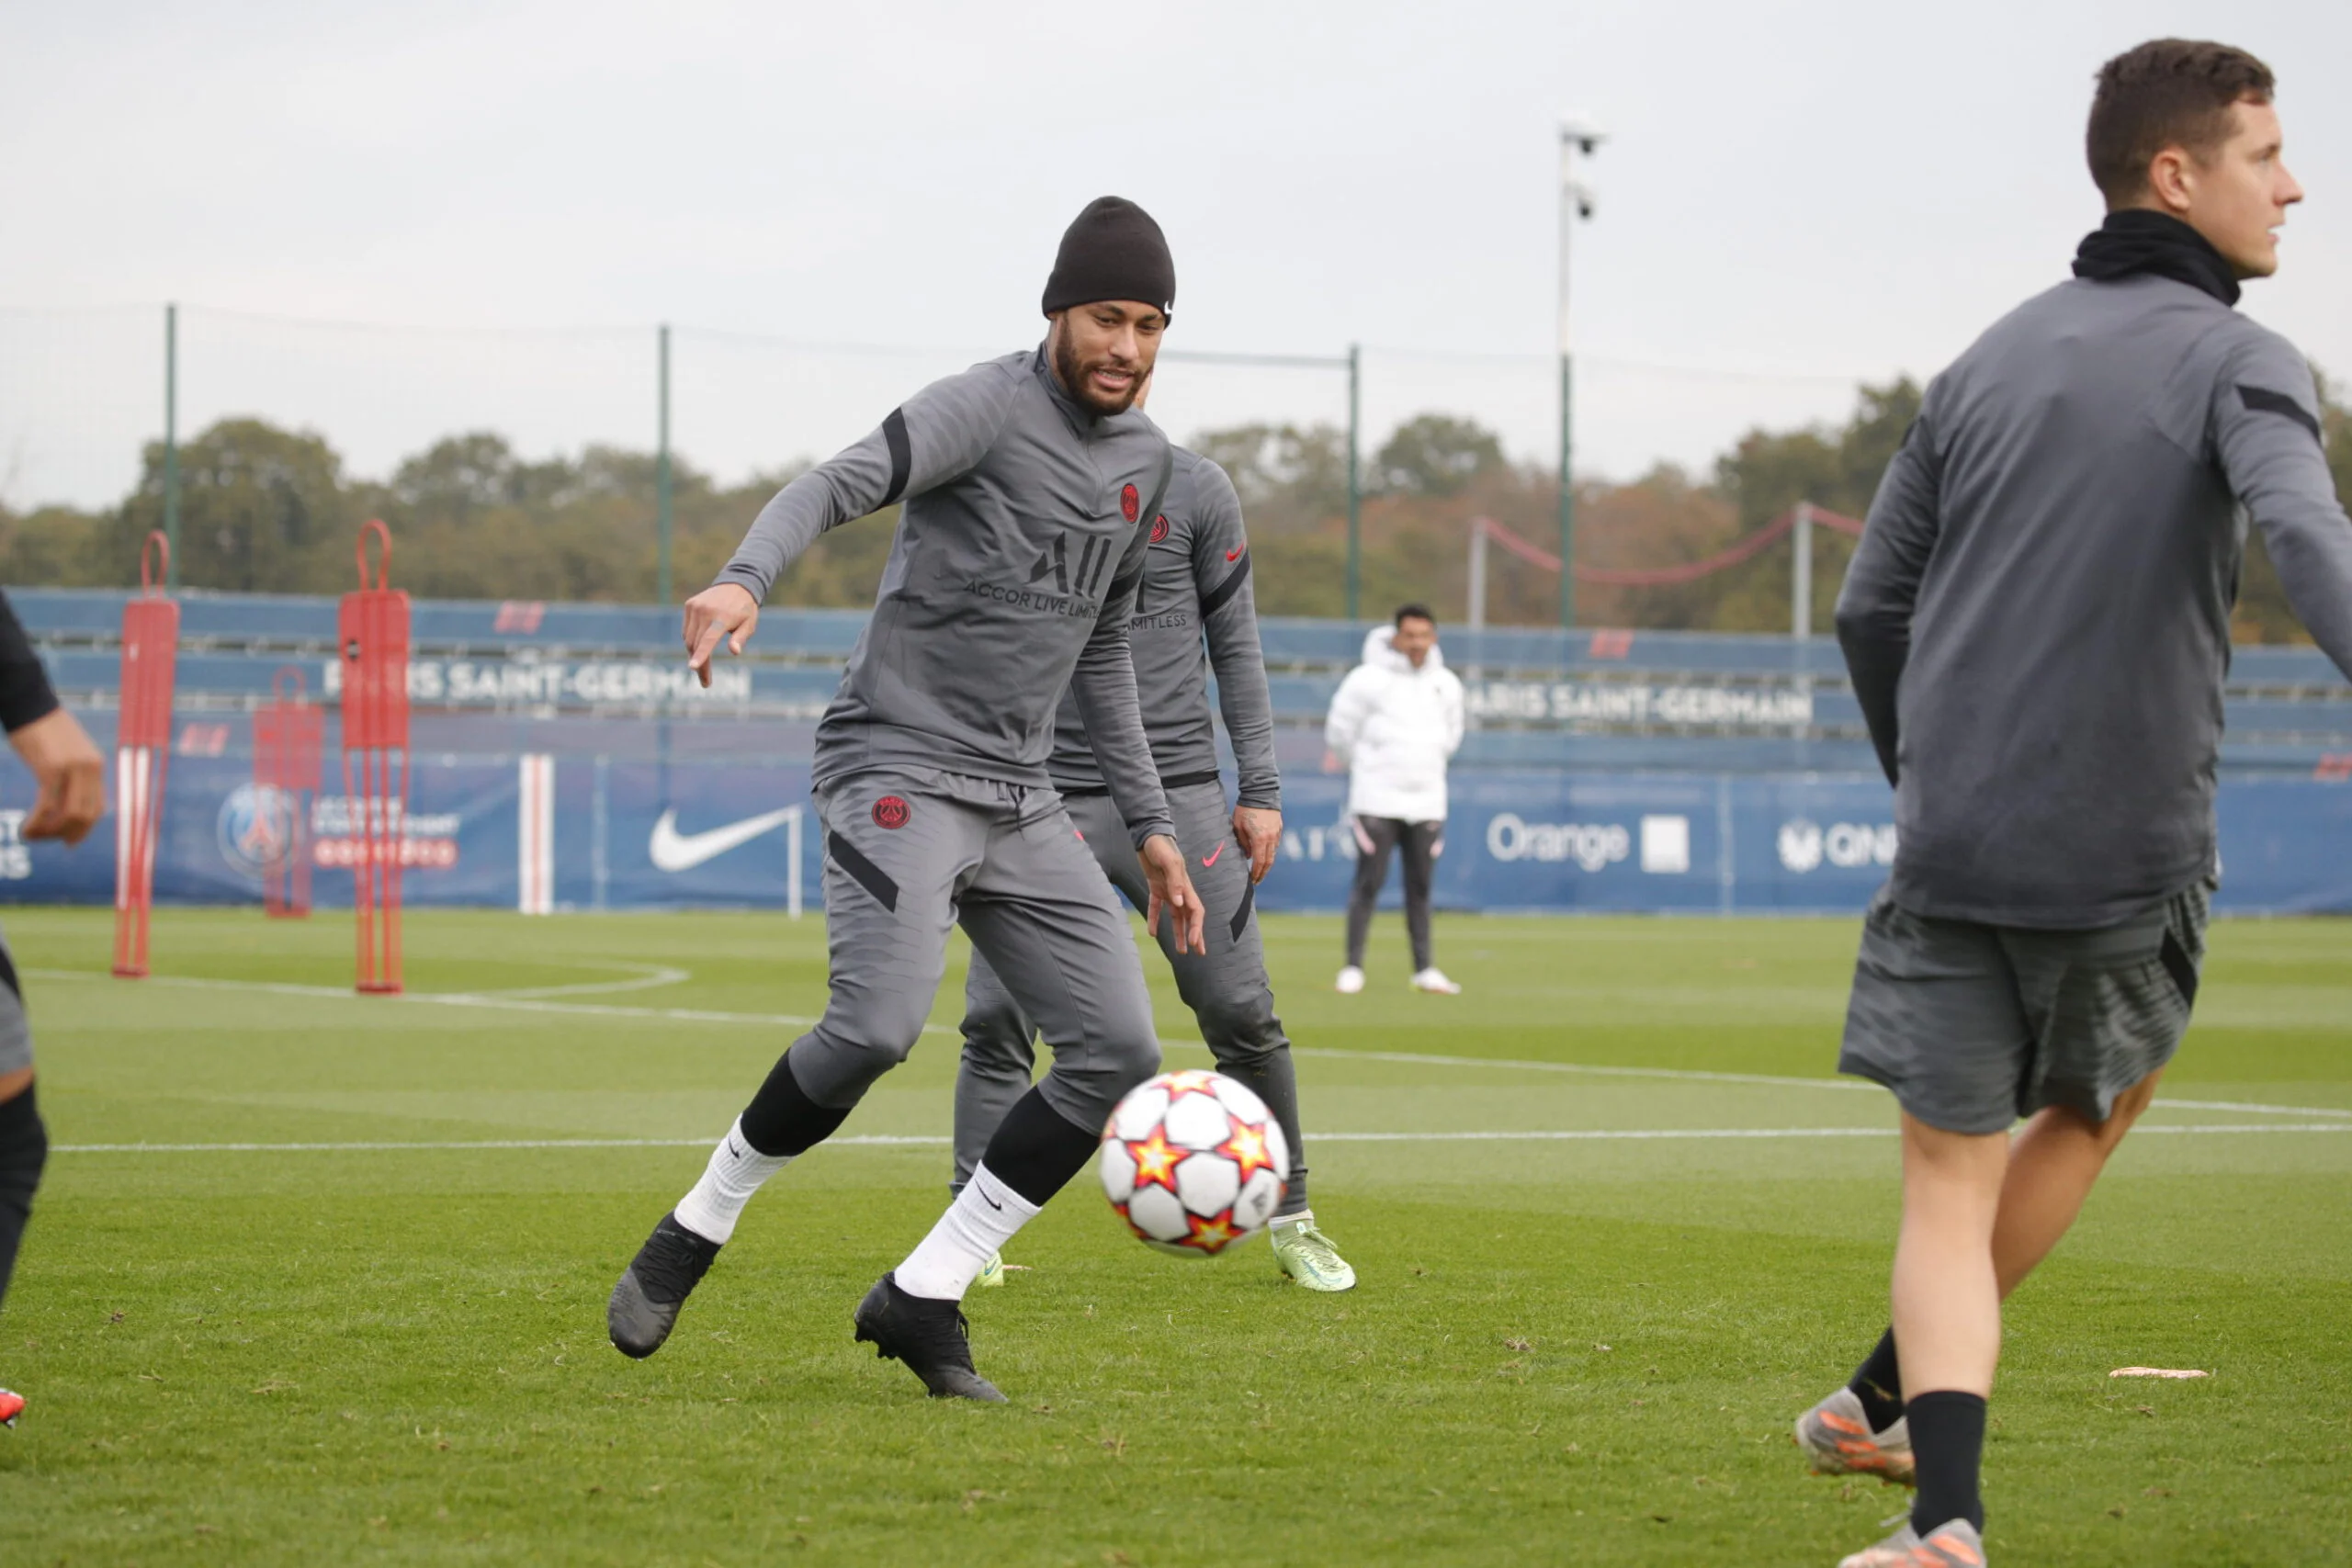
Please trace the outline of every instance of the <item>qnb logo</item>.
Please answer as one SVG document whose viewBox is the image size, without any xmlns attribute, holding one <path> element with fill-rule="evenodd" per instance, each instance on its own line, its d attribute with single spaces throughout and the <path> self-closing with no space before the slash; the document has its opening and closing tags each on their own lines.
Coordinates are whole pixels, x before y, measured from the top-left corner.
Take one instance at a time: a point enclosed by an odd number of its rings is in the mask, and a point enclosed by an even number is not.
<svg viewBox="0 0 2352 1568">
<path fill-rule="evenodd" d="M 1051 576 L 1057 592 L 1068 594 L 1075 588 L 1079 593 L 1089 596 L 1096 594 L 1113 553 L 1109 539 L 1089 538 L 1084 541 L 1075 574 L 1070 570 L 1066 549 L 1066 536 L 1056 535 L 1049 548 L 1042 552 L 1024 581 L 1032 586 Z"/>
<path fill-rule="evenodd" d="M 1633 833 L 1623 824 L 1530 823 L 1508 811 L 1490 818 L 1486 834 L 1487 848 L 1494 859 L 1507 863 L 1528 860 L 1546 863 L 1571 862 L 1588 873 L 1597 873 L 1631 856 Z"/>
<path fill-rule="evenodd" d="M 1841 870 L 1892 865 L 1897 851 L 1897 831 L 1893 824 L 1834 823 L 1826 828 L 1802 818 L 1784 823 L 1779 830 L 1776 848 L 1784 868 L 1800 874 L 1811 873 L 1825 863 Z"/>
</svg>

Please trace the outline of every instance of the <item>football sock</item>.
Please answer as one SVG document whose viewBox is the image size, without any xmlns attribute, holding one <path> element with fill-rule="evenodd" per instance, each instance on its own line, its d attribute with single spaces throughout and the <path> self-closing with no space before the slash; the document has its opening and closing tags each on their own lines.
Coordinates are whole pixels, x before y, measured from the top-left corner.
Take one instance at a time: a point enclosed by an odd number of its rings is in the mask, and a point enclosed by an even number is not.
<svg viewBox="0 0 2352 1568">
<path fill-rule="evenodd" d="M 925 1298 L 960 1301 L 989 1258 L 1040 1211 L 1040 1205 L 1028 1201 L 995 1176 L 984 1160 L 931 1231 L 893 1274 L 899 1287 L 909 1294 Z"/>
<path fill-rule="evenodd" d="M 1980 1468 L 1986 1417 L 1986 1399 L 1972 1393 L 1940 1390 L 1914 1395 L 1905 1407 L 1916 1465 L 1917 1492 L 1911 1516 L 1913 1526 L 1922 1536 L 1954 1518 L 1964 1518 L 1981 1531 L 1984 1518 L 1979 1486 Z"/>
<path fill-rule="evenodd" d="M 982 1156 L 981 1168 L 994 1174 L 999 1182 L 1035 1209 L 1040 1208 L 1092 1158 L 1100 1142 L 1100 1130 L 1078 1126 L 1053 1109 L 1037 1088 L 1033 1088 L 1017 1101 L 998 1127 Z"/>
<path fill-rule="evenodd" d="M 705 1172 L 686 1196 L 678 1202 L 674 1211 L 678 1223 L 695 1235 L 722 1245 L 729 1241 L 743 1208 L 763 1182 L 796 1156 L 763 1155 L 752 1147 L 743 1133 L 743 1119 L 740 1118 L 713 1150 Z"/>
<path fill-rule="evenodd" d="M 23 1091 L 0 1103 L 0 1300 L 4 1300 L 22 1235 L 28 1221 L 32 1199 L 43 1168 L 48 1147 L 46 1130 L 37 1110 L 34 1086 L 28 1085 Z"/>
<path fill-rule="evenodd" d="M 790 1066 L 791 1052 L 785 1053 L 735 1123 L 744 1142 L 753 1152 L 769 1156 L 796 1156 L 832 1134 L 845 1120 L 850 1111 L 824 1107 L 812 1100 L 799 1086 Z"/>
<path fill-rule="evenodd" d="M 1905 1414 L 1894 1334 L 1890 1326 L 1848 1385 L 1860 1400 L 1873 1433 L 1883 1432 Z"/>
</svg>

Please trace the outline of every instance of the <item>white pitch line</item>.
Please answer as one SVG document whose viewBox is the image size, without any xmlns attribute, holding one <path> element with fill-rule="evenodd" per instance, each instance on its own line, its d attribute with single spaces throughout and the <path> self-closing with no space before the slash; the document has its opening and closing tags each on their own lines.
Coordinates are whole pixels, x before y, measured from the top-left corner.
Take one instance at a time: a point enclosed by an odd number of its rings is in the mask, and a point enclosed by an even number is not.
<svg viewBox="0 0 2352 1568">
<path fill-rule="evenodd" d="M 684 1139 L 587 1139 L 158 1144 L 64 1144 L 52 1145 L 53 1152 L 67 1154 L 254 1153 L 596 1150 L 708 1147 L 709 1138 Z M 1315 1133 L 1315 1143 L 1427 1143 L 1699 1141 L 1853 1138 L 1892 1138 L 1897 1129 L 1865 1127 L 1807 1128 L 1626 1129 L 1335 1133 Z M 2352 1133 L 2352 1122 L 2288 1123 L 2264 1122 L 2235 1124 L 2165 1124 L 2139 1126 L 2133 1134 L 2256 1134 Z M 835 1136 L 821 1146 L 876 1147 L 948 1146 L 953 1139 L 943 1135 L 875 1135 Z"/>
<path fill-rule="evenodd" d="M 362 998 L 347 988 L 284 983 L 150 976 L 139 984 L 379 1003 L 383 1001 L 656 1021 L 809 1028 L 819 1021 L 814 1016 L 653 1008 L 544 1000 L 519 994 L 405 992 L 391 998 Z M 1747 1085 L 1807 1090 L 1883 1092 L 1878 1085 L 1852 1078 L 1828 1078 L 1396 1052 L 1293 1046 L 1293 1055 L 1333 1060 L 1658 1080 Z M 2156 1099 L 2152 1105 L 2162 1109 L 2225 1111 L 2267 1115 L 2343 1118 L 2352 1124 L 2352 1109 Z M 111 980 L 106 972 L 25 969 L 27 976 L 60 980 Z M 1204 1042 L 1188 1039 L 1162 1039 L 1162 1047 L 1206 1051 Z M 927 1023 L 923 1034 L 960 1036 L 958 1028 Z"/>
</svg>

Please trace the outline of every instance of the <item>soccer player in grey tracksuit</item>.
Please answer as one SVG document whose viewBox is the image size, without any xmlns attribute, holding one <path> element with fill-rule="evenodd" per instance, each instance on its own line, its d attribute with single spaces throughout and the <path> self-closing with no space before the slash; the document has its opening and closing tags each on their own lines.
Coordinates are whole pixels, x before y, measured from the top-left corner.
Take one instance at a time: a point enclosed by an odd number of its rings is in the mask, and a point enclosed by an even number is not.
<svg viewBox="0 0 2352 1568">
<path fill-rule="evenodd" d="M 1091 1157 L 1112 1106 L 1159 1066 L 1159 1052 L 1135 943 L 1109 885 L 1074 830 L 1046 769 L 1059 694 L 1072 692 L 1148 883 L 1148 915 L 1178 920 L 1182 945 L 1201 947 L 1201 917 L 1138 715 L 1127 633 L 1152 517 L 1161 507 L 1172 464 L 1166 437 L 1133 403 L 1150 372 L 1175 290 L 1172 264 L 1158 226 L 1135 205 L 1107 197 L 1089 206 L 1066 233 L 1043 302 L 1052 326 L 1045 347 L 984 363 L 922 390 L 861 442 L 794 480 L 764 508 L 718 581 L 687 605 L 689 660 L 703 672 L 722 637 L 740 651 L 776 577 L 826 529 L 903 502 L 876 605 L 819 728 L 812 782 L 824 842 L 831 996 L 821 1020 L 788 1049 L 713 1154 L 702 1179 L 659 1224 L 613 1292 L 607 1321 L 616 1348 L 639 1358 L 656 1350 L 760 1183 L 838 1127 L 869 1086 L 910 1052 L 942 979 L 949 928 L 959 922 L 1046 1036 L 1055 1065 L 998 1126 L 970 1181 L 909 1258 L 877 1282 L 855 1312 L 856 1337 L 907 1363 L 935 1396 L 1002 1399 L 973 1369 L 958 1302 L 984 1262 Z"/>
<path fill-rule="evenodd" d="M 1299 1283 L 1325 1292 L 1351 1289 L 1355 1274 L 1316 1224 L 1308 1202 L 1291 1044 L 1275 1012 L 1254 909 L 1254 886 L 1272 863 L 1281 833 L 1279 774 L 1274 759 L 1272 710 L 1254 609 L 1249 547 L 1238 498 L 1227 473 L 1210 459 L 1177 448 L 1167 500 L 1153 519 L 1129 632 L 1139 702 L 1152 755 L 1206 916 L 1205 954 L 1186 953 L 1168 931 L 1160 936 L 1180 988 L 1220 1067 L 1259 1093 L 1280 1123 L 1294 1163 L 1271 1233 L 1278 1264 Z M 984 955 L 976 952 L 969 971 L 956 1110 L 956 1185 L 967 1180 L 995 1128 L 1031 1083 L 1033 1025 Z M 1048 770 L 1080 831 L 1114 886 L 1141 910 L 1148 893 L 1074 696 L 1064 696 Z M 1238 769 L 1238 805 L 1227 810 L 1207 688 L 1212 670 Z M 981 1281 L 993 1285 L 1003 1278 L 993 1258 Z"/>
<path fill-rule="evenodd" d="M 2161 40 L 2127 52 L 2102 69 L 2087 142 L 2109 216 L 2077 253 L 2075 275 L 1997 321 L 1935 381 L 1877 492 L 1836 616 L 1855 691 L 1895 794 L 1898 858 L 1864 925 L 1839 1067 L 1890 1087 L 1902 1108 L 1904 1213 L 1894 1271 L 1892 1327 L 1852 1381 L 1798 1420 L 1797 1437 L 1818 1468 L 1917 1481 L 1917 1497 L 1903 1531 L 1845 1561 L 1857 1568 L 1983 1563 L 1979 1464 L 2006 1296 L 2058 1242 L 2181 1042 L 2198 986 L 2210 893 L 2219 874 L 2213 802 L 2230 629 L 2248 520 L 2259 526 L 2299 616 L 2338 667 L 2352 674 L 2352 530 L 2327 468 L 2312 372 L 2286 340 L 2233 310 L 2242 280 L 2276 270 L 2275 228 L 2302 194 L 2284 167 L 2269 71 L 2250 56 L 2218 44 Z"/>
<path fill-rule="evenodd" d="M 4 594 L 0 594 L 0 727 L 35 779 L 39 795 L 18 828 L 24 840 L 80 842 L 103 812 L 103 760 L 77 722 L 61 706 L 37 655 Z M 48 1153 L 47 1133 L 37 1105 L 32 1043 L 17 972 L 4 940 L 0 942 L 0 1303 L 4 1303 L 16 1258 Z M 0 1424 L 12 1427 L 26 1405 L 20 1394 L 0 1387 Z"/>
</svg>

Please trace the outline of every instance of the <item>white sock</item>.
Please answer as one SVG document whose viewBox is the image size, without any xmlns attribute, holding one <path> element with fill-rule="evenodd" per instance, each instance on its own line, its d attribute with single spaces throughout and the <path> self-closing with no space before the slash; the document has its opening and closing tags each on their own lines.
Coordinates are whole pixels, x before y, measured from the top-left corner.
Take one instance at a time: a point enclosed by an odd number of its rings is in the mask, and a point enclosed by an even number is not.
<svg viewBox="0 0 2352 1568">
<path fill-rule="evenodd" d="M 743 1209 L 763 1182 L 791 1161 L 792 1156 L 761 1156 L 743 1136 L 740 1117 L 713 1151 L 704 1174 L 674 1210 L 678 1223 L 699 1236 L 722 1245 L 729 1241 Z"/>
<path fill-rule="evenodd" d="M 969 1180 L 924 1239 L 893 1273 L 899 1289 L 918 1297 L 960 1301 L 989 1258 L 1041 1210 L 1006 1187 L 983 1165 L 976 1167 Z"/>
</svg>

